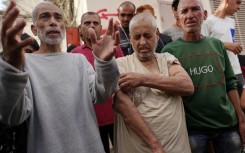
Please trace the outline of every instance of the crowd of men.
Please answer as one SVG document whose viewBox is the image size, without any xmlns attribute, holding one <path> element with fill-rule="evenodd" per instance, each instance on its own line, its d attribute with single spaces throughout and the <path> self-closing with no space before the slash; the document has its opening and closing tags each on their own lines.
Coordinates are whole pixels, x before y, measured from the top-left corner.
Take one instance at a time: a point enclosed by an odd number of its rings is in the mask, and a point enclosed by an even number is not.
<svg viewBox="0 0 245 153">
<path fill-rule="evenodd" d="M 87 12 L 83 14 L 78 28 L 80 37 L 84 44 L 75 48 L 69 53 L 62 51 L 61 44 L 65 34 L 65 26 L 63 13 L 60 8 L 48 1 L 41 2 L 33 9 L 31 30 L 40 40 L 40 45 L 27 34 L 22 34 L 23 29 L 26 25 L 24 19 L 18 19 L 19 11 L 15 2 L 11 0 L 9 5 L 4 14 L 1 32 L 1 40 L 3 51 L 0 56 L 0 152 L 15 153 L 110 153 L 110 140 L 114 153 L 205 153 L 210 152 L 221 153 L 240 153 L 245 140 L 245 120 L 243 111 L 245 104 L 244 80 L 237 56 L 242 50 L 241 44 L 234 42 L 234 35 L 235 21 L 227 16 L 237 12 L 240 8 L 241 0 L 221 0 L 220 5 L 213 15 L 208 16 L 200 0 L 174 0 L 172 6 L 173 13 L 176 19 L 173 28 L 167 27 L 164 34 L 159 31 L 153 7 L 147 4 L 137 7 L 130 1 L 123 2 L 119 7 L 119 14 L 120 26 L 110 18 L 106 33 L 102 37 L 102 29 L 101 20 L 98 14 L 94 12 Z"/>
</svg>

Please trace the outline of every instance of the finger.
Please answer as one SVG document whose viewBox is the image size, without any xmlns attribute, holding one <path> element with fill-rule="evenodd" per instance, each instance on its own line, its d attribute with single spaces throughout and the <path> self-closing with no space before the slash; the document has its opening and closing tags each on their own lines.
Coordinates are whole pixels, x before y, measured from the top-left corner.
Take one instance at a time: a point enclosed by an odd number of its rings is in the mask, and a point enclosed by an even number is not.
<svg viewBox="0 0 245 153">
<path fill-rule="evenodd" d="M 91 43 L 94 44 L 96 44 L 97 40 L 97 37 L 95 32 L 93 28 L 89 28 L 88 30 L 90 39 L 91 39 Z"/>
<path fill-rule="evenodd" d="M 238 47 L 239 52 L 243 51 L 242 50 L 242 46 L 240 44 Z"/>
<path fill-rule="evenodd" d="M 4 19 L 5 17 L 13 8 L 14 6 L 15 8 L 16 4 L 13 0 L 10 0 L 9 6 L 7 8 L 3 16 Z"/>
<path fill-rule="evenodd" d="M 10 38 L 12 38 L 19 34 L 22 30 L 23 32 L 24 27 L 26 26 L 26 22 L 22 19 L 23 20 L 17 20 L 14 26 L 6 31 L 6 35 Z"/>
<path fill-rule="evenodd" d="M 123 90 L 127 90 L 127 83 L 121 83 L 119 86 L 120 89 Z"/>
<path fill-rule="evenodd" d="M 114 44 L 115 46 L 119 45 L 120 41 L 119 31 L 116 31 L 115 38 L 114 37 L 115 41 Z"/>
<path fill-rule="evenodd" d="M 34 39 L 30 37 L 26 39 L 20 42 L 19 41 L 18 47 L 22 49 L 23 48 L 29 45 L 32 45 L 34 41 Z"/>
<path fill-rule="evenodd" d="M 19 9 L 14 6 L 5 16 L 5 18 L 3 20 L 2 26 L 2 30 L 6 30 L 4 29 L 11 27 L 15 21 L 16 19 L 19 15 Z"/>
<path fill-rule="evenodd" d="M 117 23 L 115 21 L 113 24 L 113 31 L 112 36 L 113 40 L 115 40 L 115 36 L 117 31 L 118 31 Z"/>
<path fill-rule="evenodd" d="M 120 75 L 120 79 L 125 77 L 127 74 L 128 73 L 123 73 Z"/>
<path fill-rule="evenodd" d="M 117 46 L 113 46 L 113 54 L 112 52 L 113 56 L 116 54 L 117 50 Z"/>
<path fill-rule="evenodd" d="M 113 31 L 113 19 L 111 17 L 109 20 L 108 28 L 106 32 L 106 35 L 112 35 Z"/>
</svg>

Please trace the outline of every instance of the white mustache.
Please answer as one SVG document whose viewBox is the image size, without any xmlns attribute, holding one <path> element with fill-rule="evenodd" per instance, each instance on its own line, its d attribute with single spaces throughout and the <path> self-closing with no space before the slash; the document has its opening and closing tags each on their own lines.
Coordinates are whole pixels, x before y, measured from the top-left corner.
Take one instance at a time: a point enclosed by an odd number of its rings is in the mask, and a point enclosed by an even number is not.
<svg viewBox="0 0 245 153">
<path fill-rule="evenodd" d="M 48 28 L 46 32 L 47 33 L 54 32 L 61 33 L 61 30 L 56 28 Z"/>
</svg>

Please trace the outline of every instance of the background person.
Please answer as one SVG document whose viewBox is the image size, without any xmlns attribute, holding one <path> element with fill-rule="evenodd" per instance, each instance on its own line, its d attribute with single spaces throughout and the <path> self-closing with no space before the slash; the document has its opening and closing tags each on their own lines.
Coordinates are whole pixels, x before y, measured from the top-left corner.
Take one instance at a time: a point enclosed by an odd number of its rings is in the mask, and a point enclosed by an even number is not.
<svg viewBox="0 0 245 153">
<path fill-rule="evenodd" d="M 168 52 L 180 59 L 181 63 L 191 78 L 195 88 L 195 93 L 191 96 L 183 97 L 184 103 L 188 134 L 192 153 L 208 152 L 208 141 L 211 140 L 213 144 L 216 153 L 239 153 L 241 150 L 242 142 L 245 143 L 245 120 L 240 105 L 240 99 L 236 87 L 236 79 L 230 63 L 230 61 L 224 46 L 222 42 L 216 38 L 201 36 L 201 26 L 207 15 L 207 11 L 204 10 L 201 0 L 180 0 L 178 7 L 179 20 L 183 30 L 184 30 L 184 34 L 181 39 L 179 39 L 165 46 L 163 51 Z"/>
<path fill-rule="evenodd" d="M 168 36 L 159 32 L 159 29 L 157 29 L 159 34 L 159 38 L 156 50 L 157 53 L 161 53 L 162 50 L 164 46 L 168 43 L 172 42 L 172 41 L 171 37 Z M 144 5 L 140 5 L 142 6 L 137 7 L 136 12 L 136 14 L 144 12 L 148 12 L 149 13 L 155 17 L 155 12 L 152 6 L 150 5 L 146 4 Z"/>
<path fill-rule="evenodd" d="M 134 16 L 136 7 L 135 6 L 132 2 L 128 1 L 126 1 L 121 4 L 120 5 L 118 11 L 118 18 L 120 22 L 120 26 L 118 28 L 120 35 L 120 46 L 123 52 L 124 56 L 132 54 L 132 52 L 133 52 L 130 44 L 129 35 L 129 24 L 133 16 Z"/>
<path fill-rule="evenodd" d="M 87 12 L 82 15 L 81 19 L 81 23 L 79 27 L 80 29 L 80 33 L 83 37 L 84 45 L 75 48 L 72 52 L 73 53 L 79 53 L 84 55 L 93 67 L 94 67 L 94 57 L 92 49 L 92 44 L 90 36 L 88 30 L 89 28 L 93 28 L 95 32 L 98 39 L 101 37 L 102 29 L 101 20 L 98 14 L 94 12 Z M 109 141 L 109 137 L 111 141 L 113 144 L 113 138 L 114 118 L 114 113 L 112 109 L 112 97 L 108 98 L 104 103 L 100 104 L 94 104 L 94 107 L 99 127 L 100 134 L 104 148 L 106 153 L 110 153 Z M 116 58 L 124 56 L 121 49 L 119 45 L 118 44 L 117 49 L 115 56 Z"/>
<path fill-rule="evenodd" d="M 194 89 L 190 78 L 181 66 L 177 59 L 173 56 L 167 53 L 161 54 L 155 53 L 159 36 L 156 19 L 150 13 L 139 13 L 133 17 L 130 23 L 130 41 L 135 52 L 131 55 L 124 57 L 118 58 L 117 61 L 121 75 L 119 82 L 119 90 L 115 96 L 114 107 L 117 112 L 115 124 L 115 153 L 144 153 L 148 152 L 159 153 L 169 153 L 173 152 L 180 153 L 191 153 L 188 138 L 186 127 L 183 104 L 182 99 L 180 95 L 191 95 Z"/>
</svg>

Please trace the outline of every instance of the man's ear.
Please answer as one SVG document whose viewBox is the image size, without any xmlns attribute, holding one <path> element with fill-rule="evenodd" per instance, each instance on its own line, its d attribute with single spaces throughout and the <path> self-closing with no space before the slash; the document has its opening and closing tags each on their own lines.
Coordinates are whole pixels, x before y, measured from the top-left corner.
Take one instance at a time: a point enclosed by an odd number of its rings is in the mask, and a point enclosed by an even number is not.
<svg viewBox="0 0 245 153">
<path fill-rule="evenodd" d="M 207 10 L 204 10 L 204 20 L 206 20 L 208 15 L 208 14 Z"/>
<path fill-rule="evenodd" d="M 157 29 L 156 33 L 157 37 L 158 41 L 160 38 L 160 33 L 158 27 Z"/>
<path fill-rule="evenodd" d="M 37 31 L 36 26 L 32 24 L 31 26 L 31 30 L 36 37 L 37 35 Z"/>
</svg>

